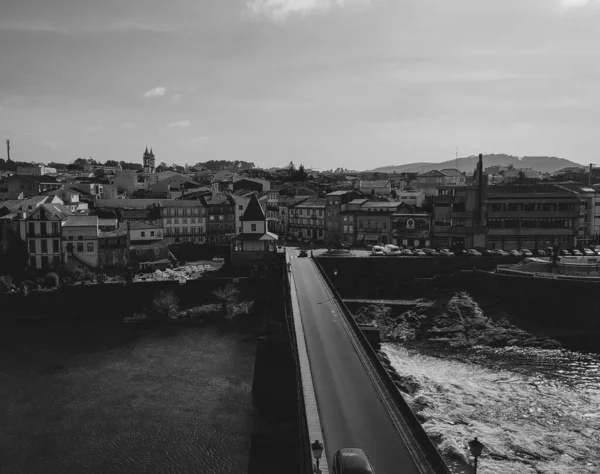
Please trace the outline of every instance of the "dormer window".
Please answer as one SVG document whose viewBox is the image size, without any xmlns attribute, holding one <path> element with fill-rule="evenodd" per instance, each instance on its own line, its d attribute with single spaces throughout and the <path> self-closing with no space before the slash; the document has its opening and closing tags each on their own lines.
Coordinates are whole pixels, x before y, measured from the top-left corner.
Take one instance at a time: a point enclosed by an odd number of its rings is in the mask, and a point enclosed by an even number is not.
<svg viewBox="0 0 600 474">
<path fill-rule="evenodd" d="M 256 224 L 251 224 L 251 230 L 252 232 L 256 232 Z"/>
</svg>

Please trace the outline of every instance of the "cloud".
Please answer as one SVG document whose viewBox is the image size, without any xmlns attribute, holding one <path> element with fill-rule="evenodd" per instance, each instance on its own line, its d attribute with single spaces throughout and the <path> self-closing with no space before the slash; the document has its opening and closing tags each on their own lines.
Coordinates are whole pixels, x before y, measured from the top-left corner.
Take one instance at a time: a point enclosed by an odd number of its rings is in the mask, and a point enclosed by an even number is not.
<svg viewBox="0 0 600 474">
<path fill-rule="evenodd" d="M 131 122 L 124 122 L 120 127 L 121 129 L 126 130 L 135 128 L 135 123 Z"/>
<path fill-rule="evenodd" d="M 594 4 L 600 4 L 600 0 L 561 0 L 561 3 L 563 7 L 568 8 L 574 8 L 581 7 Z"/>
<path fill-rule="evenodd" d="M 176 93 L 174 95 L 173 93 L 172 100 L 175 102 L 177 102 L 181 100 L 183 95 Z"/>
<path fill-rule="evenodd" d="M 182 148 L 190 150 L 199 151 L 203 149 L 205 143 L 209 138 L 204 136 L 200 136 L 180 141 L 178 144 L 180 148 Z"/>
<path fill-rule="evenodd" d="M 189 120 L 182 120 L 184 121 L 171 122 L 167 124 L 168 127 L 173 128 L 183 128 L 191 126 L 191 121 Z"/>
<path fill-rule="evenodd" d="M 166 92 L 166 88 L 162 86 L 161 86 L 148 90 L 144 95 L 144 97 L 148 98 L 155 97 L 164 96 Z"/>
<path fill-rule="evenodd" d="M 370 0 L 249 0 L 246 5 L 250 14 L 256 16 L 265 16 L 273 21 L 280 23 L 284 22 L 292 15 L 305 15 L 313 12 L 326 11 L 334 7 L 342 7 L 351 4 L 370 3 Z"/>
</svg>

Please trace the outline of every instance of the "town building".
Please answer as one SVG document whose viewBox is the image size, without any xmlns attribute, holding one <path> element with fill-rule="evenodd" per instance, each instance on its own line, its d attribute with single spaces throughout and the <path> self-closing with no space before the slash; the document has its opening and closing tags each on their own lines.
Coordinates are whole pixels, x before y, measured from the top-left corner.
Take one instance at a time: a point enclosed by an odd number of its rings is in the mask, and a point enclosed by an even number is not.
<svg viewBox="0 0 600 474">
<path fill-rule="evenodd" d="M 234 192 L 240 190 L 244 190 L 260 192 L 269 191 L 271 187 L 270 182 L 262 179 L 251 178 L 236 176 L 234 176 L 232 181 L 230 185 L 230 190 Z"/>
<path fill-rule="evenodd" d="M 58 171 L 55 168 L 47 167 L 43 164 L 35 164 L 35 163 L 28 166 L 17 166 L 16 174 L 20 175 L 24 175 L 41 176 L 48 174 L 54 174 Z"/>
<path fill-rule="evenodd" d="M 235 233 L 242 233 L 242 218 L 245 211 L 250 201 L 251 195 L 254 193 L 249 193 L 249 194 L 241 196 L 234 195 L 233 197 L 235 201 Z"/>
<path fill-rule="evenodd" d="M 69 215 L 62 225 L 62 249 L 64 257 L 64 262 L 68 268 L 74 268 L 82 264 L 88 267 L 95 268 L 99 265 L 98 253 L 99 249 L 98 239 L 99 235 L 99 220 L 98 216 Z"/>
<path fill-rule="evenodd" d="M 341 243 L 345 237 L 343 226 L 343 217 L 342 213 L 346 211 L 349 202 L 359 197 L 359 193 L 354 191 L 334 191 L 326 195 L 326 206 L 325 225 L 326 229 L 325 240 L 331 244 Z"/>
<path fill-rule="evenodd" d="M 581 246 L 594 246 L 600 242 L 600 197 L 595 189 L 590 187 L 574 184 L 561 184 L 557 186 L 577 193 L 579 200 L 579 226 L 577 230 L 577 244 Z"/>
<path fill-rule="evenodd" d="M 38 176 L 27 176 L 15 174 L 7 177 L 0 180 L 0 200 L 20 199 L 35 196 L 53 190 L 63 188 L 63 183 L 57 182 L 56 179 L 46 175 Z"/>
<path fill-rule="evenodd" d="M 242 232 L 237 234 L 230 239 L 231 251 L 231 261 L 233 265 L 240 265 L 257 263 L 257 261 L 266 260 L 277 255 L 277 245 L 278 236 L 272 233 L 267 230 L 267 222 L 265 214 L 261 207 L 256 195 L 252 194 L 248 205 L 242 217 Z"/>
<path fill-rule="evenodd" d="M 296 204 L 289 205 L 289 231 L 292 236 L 314 242 L 323 241 L 325 233 L 325 219 L 326 199 L 312 198 L 307 198 Z"/>
<path fill-rule="evenodd" d="M 277 188 L 271 190 L 271 192 L 277 192 L 277 205 L 278 209 L 277 213 L 278 219 L 274 226 L 274 230 L 281 235 L 289 235 L 289 206 L 292 206 L 311 197 L 315 198 L 318 196 L 318 192 L 300 183 L 292 183 L 290 184 L 285 184 Z"/>
<path fill-rule="evenodd" d="M 128 230 L 129 240 L 131 245 L 158 241 L 162 241 L 164 237 L 163 226 L 155 224 L 139 223 L 126 223 L 126 226 L 121 228 Z"/>
<path fill-rule="evenodd" d="M 43 204 L 30 213 L 24 221 L 25 229 L 25 236 L 29 257 L 29 269 L 44 270 L 59 269 L 64 262 L 61 242 L 62 238 L 62 227 L 66 221 L 70 214 L 69 210 L 61 204 Z"/>
<path fill-rule="evenodd" d="M 156 169 L 155 162 L 155 156 L 152 150 L 152 148 L 149 152 L 146 146 L 146 148 L 143 157 L 143 167 L 144 173 L 149 174 L 155 173 Z"/>
<path fill-rule="evenodd" d="M 389 180 L 378 180 L 374 181 L 364 180 L 359 181 L 359 190 L 363 193 L 368 195 L 372 194 L 388 196 L 391 192 L 392 187 Z"/>
<path fill-rule="evenodd" d="M 569 249 L 578 245 L 577 237 L 580 215 L 580 202 L 577 192 L 557 185 L 544 184 L 542 185 L 529 185 L 495 186 L 489 187 L 484 203 L 487 211 L 487 248 L 518 249 L 545 249 L 557 242 L 564 242 Z"/>
<path fill-rule="evenodd" d="M 392 216 L 398 211 L 402 204 L 398 202 L 383 202 L 367 201 L 361 205 L 359 209 L 356 213 L 357 230 L 356 243 L 360 245 L 370 246 L 376 244 L 380 244 L 385 245 L 391 243 L 392 231 Z"/>
<path fill-rule="evenodd" d="M 202 200 L 161 200 L 158 204 L 158 210 L 160 218 L 157 224 L 164 229 L 163 233 L 165 242 L 169 245 L 184 243 L 191 243 L 202 244 L 206 243 L 207 233 L 207 208 Z"/>
<path fill-rule="evenodd" d="M 236 225 L 235 219 L 236 215 L 235 207 L 236 205 L 234 198 L 229 195 L 221 193 L 215 193 L 214 195 L 201 197 L 206 208 L 207 222 L 206 232 L 208 237 L 208 243 L 215 244 L 229 244 L 230 239 L 235 235 Z"/>
<path fill-rule="evenodd" d="M 448 186 L 461 186 L 466 184 L 466 176 L 458 170 L 450 169 L 446 169 L 442 171 L 434 170 L 424 173 L 422 173 L 417 176 L 416 189 L 422 191 L 427 196 L 436 196 L 440 188 Z"/>
<path fill-rule="evenodd" d="M 396 199 L 401 202 L 415 208 L 422 208 L 425 202 L 425 193 L 416 190 L 412 191 L 408 190 L 396 191 Z"/>
<path fill-rule="evenodd" d="M 393 213 L 391 218 L 392 224 L 392 243 L 400 247 L 413 248 L 429 247 L 432 241 L 431 228 L 431 216 L 428 214 L 417 214 L 401 212 Z"/>
</svg>

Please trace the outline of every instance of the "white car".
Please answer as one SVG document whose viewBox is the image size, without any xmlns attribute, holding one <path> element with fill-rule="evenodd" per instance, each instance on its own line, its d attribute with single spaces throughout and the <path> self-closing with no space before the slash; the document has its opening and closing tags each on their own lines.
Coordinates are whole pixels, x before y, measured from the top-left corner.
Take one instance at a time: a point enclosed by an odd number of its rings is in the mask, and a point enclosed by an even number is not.
<svg viewBox="0 0 600 474">
<path fill-rule="evenodd" d="M 401 255 L 401 252 L 398 246 L 390 244 L 386 245 L 385 244 L 384 251 L 387 255 Z"/>
<path fill-rule="evenodd" d="M 426 254 L 423 250 L 419 249 L 414 249 L 413 252 L 413 256 L 426 256 Z"/>
<path fill-rule="evenodd" d="M 376 256 L 381 256 L 385 255 L 384 248 L 380 246 L 373 246 L 371 255 Z"/>
</svg>

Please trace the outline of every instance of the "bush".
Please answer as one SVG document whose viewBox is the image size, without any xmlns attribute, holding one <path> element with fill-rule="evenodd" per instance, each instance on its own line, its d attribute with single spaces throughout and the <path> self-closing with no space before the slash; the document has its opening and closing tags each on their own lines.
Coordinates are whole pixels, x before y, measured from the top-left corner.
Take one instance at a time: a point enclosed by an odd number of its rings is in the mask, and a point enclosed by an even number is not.
<svg viewBox="0 0 600 474">
<path fill-rule="evenodd" d="M 43 277 L 39 277 L 41 278 L 36 279 L 36 288 L 40 288 L 44 287 L 45 283 L 45 279 Z"/>
<path fill-rule="evenodd" d="M 44 278 L 45 286 L 47 288 L 58 288 L 59 284 L 59 277 L 57 273 L 52 272 L 47 274 L 46 274 Z"/>
<path fill-rule="evenodd" d="M 176 317 L 179 309 L 179 299 L 172 290 L 163 290 L 152 300 L 154 311 L 162 318 L 172 318 Z"/>
<path fill-rule="evenodd" d="M 0 276 L 0 294 L 2 294 L 7 293 L 11 291 L 13 287 L 13 281 L 11 276 L 9 275 L 3 275 L 5 276 Z"/>
</svg>

